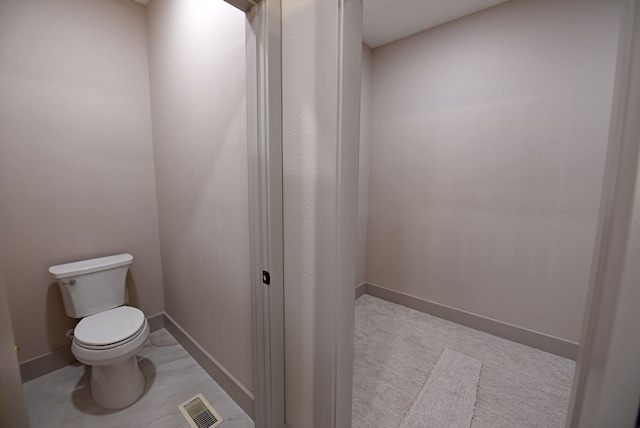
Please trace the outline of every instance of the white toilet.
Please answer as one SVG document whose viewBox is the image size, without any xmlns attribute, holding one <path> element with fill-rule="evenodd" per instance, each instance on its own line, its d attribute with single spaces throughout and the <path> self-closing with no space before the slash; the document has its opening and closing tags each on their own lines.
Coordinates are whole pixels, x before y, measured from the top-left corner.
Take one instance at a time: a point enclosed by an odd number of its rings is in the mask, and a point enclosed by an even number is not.
<svg viewBox="0 0 640 428">
<path fill-rule="evenodd" d="M 138 366 L 136 354 L 142 347 L 149 335 L 150 329 L 143 312 L 136 308 L 125 305 L 125 282 L 127 271 L 134 257 L 130 253 L 111 256 L 54 266 L 48 270 L 57 279 L 63 299 L 66 314 L 74 319 L 82 318 L 73 331 L 72 353 L 79 361 L 91 367 L 91 395 L 97 404 L 108 409 L 119 409 L 131 405 L 142 395 L 145 385 L 145 378 Z"/>
</svg>

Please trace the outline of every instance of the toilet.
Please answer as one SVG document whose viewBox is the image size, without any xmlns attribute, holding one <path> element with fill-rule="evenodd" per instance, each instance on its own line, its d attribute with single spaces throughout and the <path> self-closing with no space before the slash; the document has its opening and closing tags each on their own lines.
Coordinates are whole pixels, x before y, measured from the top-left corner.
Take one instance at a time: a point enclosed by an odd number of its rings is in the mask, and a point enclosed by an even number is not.
<svg viewBox="0 0 640 428">
<path fill-rule="evenodd" d="M 94 400 L 99 406 L 109 409 L 120 409 L 131 405 L 142 395 L 145 385 L 145 378 L 138 365 L 136 355 L 150 334 L 150 329 L 143 312 L 136 308 L 125 305 L 126 299 L 125 280 L 128 269 L 133 260 L 132 254 L 120 254 L 111 256 L 75 262 L 51 267 L 49 271 L 58 282 L 61 292 L 66 314 L 72 318 L 81 319 L 73 331 L 72 352 L 78 361 L 91 367 L 91 394 Z"/>
</svg>

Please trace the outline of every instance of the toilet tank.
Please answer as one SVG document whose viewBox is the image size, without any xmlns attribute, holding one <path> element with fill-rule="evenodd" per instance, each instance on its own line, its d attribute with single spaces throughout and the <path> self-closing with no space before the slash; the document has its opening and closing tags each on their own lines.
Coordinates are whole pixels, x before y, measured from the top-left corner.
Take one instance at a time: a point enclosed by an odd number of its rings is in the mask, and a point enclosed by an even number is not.
<svg viewBox="0 0 640 428">
<path fill-rule="evenodd" d="M 108 310 L 125 304 L 125 283 L 127 271 L 133 260 L 133 255 L 125 253 L 121 254 L 59 265 L 50 267 L 49 271 L 58 282 L 62 296 L 66 314 L 72 318 L 80 318 Z"/>
</svg>

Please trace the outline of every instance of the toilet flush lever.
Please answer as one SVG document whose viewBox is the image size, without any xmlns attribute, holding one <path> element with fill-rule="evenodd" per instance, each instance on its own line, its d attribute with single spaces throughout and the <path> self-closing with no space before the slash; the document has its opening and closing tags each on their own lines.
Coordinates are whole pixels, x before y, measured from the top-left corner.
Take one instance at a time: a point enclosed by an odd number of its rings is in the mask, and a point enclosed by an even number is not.
<svg viewBox="0 0 640 428">
<path fill-rule="evenodd" d="M 72 286 L 76 284 L 76 280 L 74 279 L 72 279 L 68 282 L 63 282 L 64 285 L 72 285 Z"/>
</svg>

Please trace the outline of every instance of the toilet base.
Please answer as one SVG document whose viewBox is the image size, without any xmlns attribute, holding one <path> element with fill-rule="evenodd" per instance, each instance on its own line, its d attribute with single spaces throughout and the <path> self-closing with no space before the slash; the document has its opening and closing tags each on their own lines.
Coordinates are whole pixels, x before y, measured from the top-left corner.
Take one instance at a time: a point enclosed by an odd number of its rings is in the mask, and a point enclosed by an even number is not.
<svg viewBox="0 0 640 428">
<path fill-rule="evenodd" d="M 138 365 L 137 359 L 134 355 L 126 360 L 110 365 L 96 365 L 91 367 L 91 395 L 95 402 L 100 406 L 107 409 L 120 409 L 129 406 L 139 399 L 145 389 L 145 377 Z"/>
</svg>

